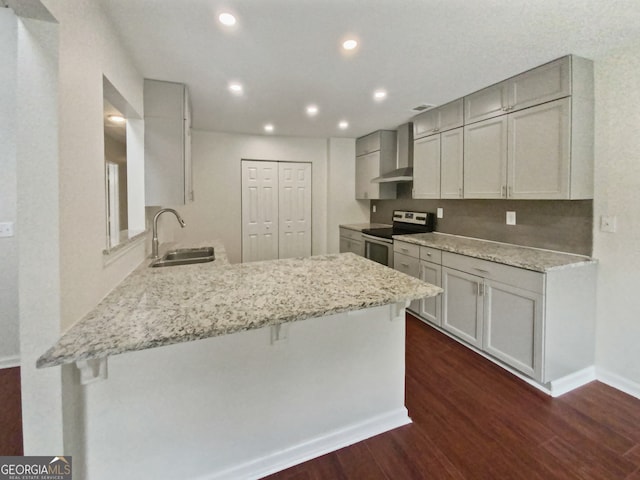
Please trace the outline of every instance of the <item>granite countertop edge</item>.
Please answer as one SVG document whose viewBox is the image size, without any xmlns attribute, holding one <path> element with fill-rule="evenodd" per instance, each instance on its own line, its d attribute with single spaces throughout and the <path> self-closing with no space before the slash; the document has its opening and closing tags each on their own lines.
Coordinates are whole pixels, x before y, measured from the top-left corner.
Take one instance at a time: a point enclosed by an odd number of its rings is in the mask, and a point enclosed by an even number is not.
<svg viewBox="0 0 640 480">
<path fill-rule="evenodd" d="M 38 368 L 49 367 L 203 339 L 275 325 L 398 303 L 441 294 L 442 289 L 351 253 L 322 255 L 303 258 L 234 264 L 229 264 L 221 242 L 204 242 L 215 246 L 216 258 L 215 262 L 180 266 L 149 268 L 149 257 L 117 286 L 87 315 L 73 325 L 36 362 Z"/>
<path fill-rule="evenodd" d="M 392 237 L 396 240 L 480 259 L 543 273 L 569 268 L 574 268 L 592 264 L 597 264 L 599 260 L 583 255 L 555 251 L 488 240 L 460 236 L 437 232 L 422 234 L 398 235 Z"/>
</svg>

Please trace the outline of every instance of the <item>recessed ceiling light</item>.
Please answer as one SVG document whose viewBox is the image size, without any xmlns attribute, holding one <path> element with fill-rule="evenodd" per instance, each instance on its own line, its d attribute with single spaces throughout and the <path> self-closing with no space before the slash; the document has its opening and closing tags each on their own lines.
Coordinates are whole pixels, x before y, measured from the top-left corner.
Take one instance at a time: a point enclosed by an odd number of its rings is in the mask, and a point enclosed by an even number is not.
<svg viewBox="0 0 640 480">
<path fill-rule="evenodd" d="M 318 112 L 318 107 L 315 105 L 309 105 L 308 107 L 307 105 L 306 111 L 309 116 L 315 116 Z"/>
<path fill-rule="evenodd" d="M 383 100 L 387 97 L 387 93 L 385 90 L 381 89 L 377 90 L 376 90 L 373 95 L 374 100 L 378 101 L 382 101 Z"/>
<path fill-rule="evenodd" d="M 344 120 L 339 122 L 338 127 L 343 130 L 347 129 L 349 127 L 349 123 L 346 121 Z"/>
<path fill-rule="evenodd" d="M 243 90 L 243 85 L 237 82 L 231 82 L 228 87 L 231 92 L 237 95 L 238 95 L 242 94 Z"/>
<path fill-rule="evenodd" d="M 123 116 L 119 115 L 108 115 L 108 120 L 114 123 L 118 123 L 121 124 L 126 122 L 126 120 Z"/>
<path fill-rule="evenodd" d="M 267 124 L 263 126 L 265 131 L 270 133 L 274 131 L 274 125 L 272 124 Z"/>
<path fill-rule="evenodd" d="M 220 22 L 221 23 L 226 26 L 231 26 L 235 25 L 237 21 L 234 15 L 230 14 L 232 13 L 224 12 L 226 13 L 221 13 L 218 18 Z"/>
<path fill-rule="evenodd" d="M 358 44 L 357 40 L 353 39 L 346 39 L 342 44 L 342 45 L 345 50 L 354 50 L 358 45 Z"/>
</svg>

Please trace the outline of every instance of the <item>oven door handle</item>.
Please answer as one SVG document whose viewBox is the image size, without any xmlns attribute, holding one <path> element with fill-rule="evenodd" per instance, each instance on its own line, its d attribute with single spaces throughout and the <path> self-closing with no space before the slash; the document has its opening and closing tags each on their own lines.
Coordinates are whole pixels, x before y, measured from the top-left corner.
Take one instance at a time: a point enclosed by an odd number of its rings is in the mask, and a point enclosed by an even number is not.
<svg viewBox="0 0 640 480">
<path fill-rule="evenodd" d="M 373 241 L 374 243 L 378 243 L 393 244 L 393 240 L 379 237 L 377 237 L 366 234 L 362 234 L 363 239 L 367 239 Z"/>
</svg>

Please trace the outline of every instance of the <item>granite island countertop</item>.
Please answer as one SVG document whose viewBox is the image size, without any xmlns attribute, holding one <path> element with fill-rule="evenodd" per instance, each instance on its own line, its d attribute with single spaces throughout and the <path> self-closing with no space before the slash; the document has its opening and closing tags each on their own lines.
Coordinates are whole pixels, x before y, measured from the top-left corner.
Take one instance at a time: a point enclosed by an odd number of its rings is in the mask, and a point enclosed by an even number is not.
<svg viewBox="0 0 640 480">
<path fill-rule="evenodd" d="M 402 241 L 481 259 L 543 273 L 554 269 L 569 268 L 598 262 L 597 260 L 586 256 L 503 243 L 448 234 L 434 232 L 429 233 L 393 236 L 394 240 Z"/>
<path fill-rule="evenodd" d="M 183 342 L 191 341 L 279 324 L 412 300 L 441 294 L 442 289 L 353 254 L 347 253 L 229 265 L 222 245 L 218 242 L 207 242 L 215 247 L 216 261 L 208 263 L 156 268 L 148 268 L 148 258 L 97 305 L 95 309 L 65 332 L 57 343 L 38 359 L 37 368 L 54 366 Z"/>
</svg>

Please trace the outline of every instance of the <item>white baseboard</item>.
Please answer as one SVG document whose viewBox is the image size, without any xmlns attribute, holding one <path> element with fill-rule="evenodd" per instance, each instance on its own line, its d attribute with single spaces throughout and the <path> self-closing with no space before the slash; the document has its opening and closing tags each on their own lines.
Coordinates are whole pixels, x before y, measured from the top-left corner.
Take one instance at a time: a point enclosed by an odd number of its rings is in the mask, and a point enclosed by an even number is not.
<svg viewBox="0 0 640 480">
<path fill-rule="evenodd" d="M 584 369 L 561 378 L 550 382 L 550 395 L 553 397 L 558 397 L 575 389 L 583 386 L 597 379 L 596 369 L 593 365 Z"/>
<path fill-rule="evenodd" d="M 364 440 L 371 437 L 410 423 L 412 422 L 405 407 L 329 433 L 309 440 L 305 442 L 283 450 L 258 458 L 223 471 L 200 477 L 196 480 L 258 479 L 328 453 Z"/>
<path fill-rule="evenodd" d="M 597 380 L 625 393 L 640 399 L 640 384 L 627 379 L 619 375 L 599 367 L 597 369 Z"/>
<path fill-rule="evenodd" d="M 4 369 L 18 367 L 20 366 L 20 357 L 16 355 L 17 356 L 12 356 L 0 357 L 0 369 Z"/>
</svg>

